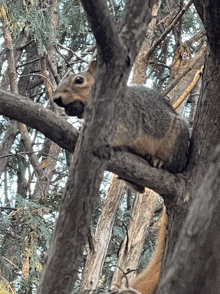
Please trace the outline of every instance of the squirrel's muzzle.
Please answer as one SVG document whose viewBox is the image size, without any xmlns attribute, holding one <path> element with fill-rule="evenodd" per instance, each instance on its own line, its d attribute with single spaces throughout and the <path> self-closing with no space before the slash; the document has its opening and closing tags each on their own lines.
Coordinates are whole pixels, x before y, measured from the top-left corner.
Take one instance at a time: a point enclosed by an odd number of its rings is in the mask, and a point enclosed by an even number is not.
<svg viewBox="0 0 220 294">
<path fill-rule="evenodd" d="M 77 116 L 78 118 L 82 118 L 83 113 L 84 109 L 84 104 L 80 101 L 77 100 L 70 103 L 66 105 L 63 102 L 61 97 L 57 98 L 56 97 L 53 101 L 60 107 L 62 107 L 64 108 L 67 115 L 72 116 Z"/>
<path fill-rule="evenodd" d="M 70 116 L 77 116 L 78 118 L 82 118 L 83 113 L 84 109 L 84 104 L 80 101 L 75 101 L 71 103 L 65 106 L 64 106 L 66 114 Z"/>
</svg>

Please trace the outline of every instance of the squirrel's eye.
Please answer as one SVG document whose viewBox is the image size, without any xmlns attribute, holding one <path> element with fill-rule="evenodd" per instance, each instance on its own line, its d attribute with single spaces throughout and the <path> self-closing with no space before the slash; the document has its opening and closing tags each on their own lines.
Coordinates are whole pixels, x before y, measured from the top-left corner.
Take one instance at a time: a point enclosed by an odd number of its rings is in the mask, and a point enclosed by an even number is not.
<svg viewBox="0 0 220 294">
<path fill-rule="evenodd" d="M 78 76 L 77 78 L 76 76 L 74 83 L 77 84 L 82 84 L 84 82 L 84 78 L 82 76 Z"/>
</svg>

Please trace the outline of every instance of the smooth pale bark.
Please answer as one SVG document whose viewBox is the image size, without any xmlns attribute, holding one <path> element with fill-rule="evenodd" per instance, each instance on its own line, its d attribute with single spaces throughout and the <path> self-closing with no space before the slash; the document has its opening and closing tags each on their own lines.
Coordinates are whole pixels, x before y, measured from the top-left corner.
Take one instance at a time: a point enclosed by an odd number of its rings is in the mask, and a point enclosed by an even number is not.
<svg viewBox="0 0 220 294">
<path fill-rule="evenodd" d="M 151 46 L 154 30 L 156 25 L 157 17 L 158 12 L 161 4 L 161 0 L 157 0 L 154 4 L 152 10 L 152 19 L 150 23 L 149 24 L 146 36 L 144 41 L 142 44 L 141 48 L 135 61 L 134 67 L 134 71 L 132 81 L 133 84 L 144 84 L 146 80 L 146 72 L 149 62 L 148 58 L 145 58 L 145 57 Z"/>
<path fill-rule="evenodd" d="M 144 194 L 137 194 L 136 199 L 133 206 L 132 214 L 128 229 L 127 236 L 124 241 L 121 248 L 119 253 L 119 257 L 115 272 L 112 280 L 111 289 L 120 289 L 124 286 L 122 283 L 124 276 L 123 271 L 125 274 L 129 270 L 134 270 L 129 274 L 127 276 L 128 282 L 132 280 L 136 275 L 136 270 L 138 266 L 139 259 L 142 252 L 143 244 L 149 232 L 149 228 L 156 202 L 158 198 L 158 194 L 153 191 L 147 188 Z"/>
<path fill-rule="evenodd" d="M 122 191 L 125 185 L 124 181 L 118 180 L 116 175 L 113 174 L 111 180 L 109 190 L 108 189 L 107 197 L 102 207 L 102 211 L 98 221 L 95 234 L 91 236 L 92 240 L 92 247 L 91 245 L 88 253 L 82 279 L 81 286 L 81 291 L 88 290 L 97 289 L 98 287 L 100 277 L 104 262 L 106 257 L 107 251 L 112 234 L 113 227 L 116 213 L 118 209 L 119 204 L 122 195 Z"/>
</svg>

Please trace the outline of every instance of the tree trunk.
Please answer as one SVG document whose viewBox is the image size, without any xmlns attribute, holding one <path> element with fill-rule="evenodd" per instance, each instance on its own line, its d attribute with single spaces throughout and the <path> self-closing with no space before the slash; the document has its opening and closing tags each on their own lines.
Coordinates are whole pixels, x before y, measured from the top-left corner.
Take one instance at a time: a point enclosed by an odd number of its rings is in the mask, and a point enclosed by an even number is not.
<svg viewBox="0 0 220 294">
<path fill-rule="evenodd" d="M 220 293 L 220 279 L 219 275 L 220 267 L 220 262 L 219 258 L 220 254 L 220 235 L 219 233 L 220 219 L 218 212 L 220 208 L 220 199 L 219 195 L 220 185 L 219 177 L 220 171 L 220 146 L 219 144 L 203 182 L 196 195 L 193 203 L 190 208 L 179 239 L 173 252 L 172 263 L 163 278 L 156 293 L 187 293 L 192 294 L 196 293 L 207 294 L 205 293 L 215 294 Z"/>
<path fill-rule="evenodd" d="M 99 281 L 101 273 L 106 256 L 107 251 L 112 233 L 113 224 L 114 224 L 115 215 L 117 211 L 122 194 L 122 190 L 125 185 L 123 181 L 118 180 L 116 175 L 112 175 L 110 186 L 108 192 L 107 197 L 103 205 L 101 214 L 97 225 L 95 234 L 92 238 L 92 245 L 89 250 L 87 257 L 86 263 L 83 274 L 83 278 L 81 284 L 81 291 L 90 290 L 92 289 L 95 290 L 98 288 Z"/>
<path fill-rule="evenodd" d="M 136 271 L 142 250 L 144 241 L 149 233 L 149 229 L 156 202 L 158 198 L 158 194 L 153 191 L 147 188 L 144 194 L 137 194 L 136 199 L 133 206 L 132 214 L 128 229 L 127 236 L 124 241 L 121 248 L 119 253 L 119 257 L 117 265 L 112 281 L 111 288 L 114 289 L 119 289 L 124 288 L 122 281 L 124 277 L 124 274 L 127 274 L 127 272 L 131 272 L 127 275 L 128 282 L 132 280 L 136 275 Z"/>
<path fill-rule="evenodd" d="M 202 82 L 202 86 L 195 117 L 195 121 L 191 143 L 189 162 L 185 173 L 186 189 L 181 197 L 172 200 L 167 197 L 164 198 L 168 208 L 169 217 L 170 221 L 168 227 L 168 231 L 161 282 L 156 293 L 219 293 L 219 278 L 216 276 L 219 270 L 218 254 L 216 250 L 219 239 L 218 229 L 216 227 L 219 221 L 216 211 L 218 211 L 218 200 L 219 198 L 217 190 L 218 185 L 219 151 L 214 158 L 214 162 L 210 168 L 204 180 L 205 175 L 215 149 L 220 140 L 220 88 L 219 84 L 220 72 L 220 50 L 217 36 L 220 32 L 219 1 L 215 1 L 203 0 L 204 16 L 204 24 L 207 31 L 208 43 L 208 54 L 206 58 L 205 68 Z M 215 26 L 211 25 L 214 21 Z"/>
</svg>

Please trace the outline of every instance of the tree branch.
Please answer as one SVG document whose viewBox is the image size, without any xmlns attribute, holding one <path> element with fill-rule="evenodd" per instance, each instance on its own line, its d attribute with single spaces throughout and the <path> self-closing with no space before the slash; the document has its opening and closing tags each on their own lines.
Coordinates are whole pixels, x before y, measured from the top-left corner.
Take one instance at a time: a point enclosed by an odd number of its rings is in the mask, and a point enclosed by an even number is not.
<svg viewBox="0 0 220 294">
<path fill-rule="evenodd" d="M 151 19 L 152 1 L 139 0 L 137 1 L 133 0 L 127 1 L 125 7 L 122 19 L 117 26 L 109 11 L 106 1 L 96 0 L 91 1 L 85 0 L 81 0 L 87 15 L 88 20 L 90 24 L 98 45 L 100 55 L 105 62 L 117 58 L 123 47 L 127 55 L 129 51 L 130 62 L 133 64 L 135 58 L 139 50 L 145 36 L 147 28 L 147 26 Z"/>
<path fill-rule="evenodd" d="M 15 119 L 41 132 L 48 138 L 67 150 L 73 153 L 76 144 L 78 133 L 76 129 L 70 124 L 63 119 L 58 115 L 47 109 L 46 109 L 27 98 L 21 96 L 17 94 L 0 89 L 0 114 L 6 116 L 11 119 Z"/>
<path fill-rule="evenodd" d="M 77 275 L 77 271 L 90 228 L 91 217 L 94 211 L 97 199 L 99 195 L 99 188 L 109 159 L 111 154 L 111 147 L 117 124 L 118 115 L 123 102 L 124 87 L 127 83 L 133 61 L 135 60 L 139 46 L 143 40 L 137 32 L 143 27 L 143 23 L 135 23 L 132 29 L 135 36 L 141 39 L 130 39 L 124 44 L 121 40 L 120 32 L 114 27 L 112 18 L 107 6 L 107 1 L 99 0 L 82 0 L 83 5 L 87 13 L 89 21 L 98 45 L 98 66 L 96 78 L 96 82 L 92 89 L 91 98 L 87 106 L 86 111 L 85 122 L 77 142 L 72 164 L 71 165 L 63 199 L 63 201 L 52 238 L 47 260 L 42 273 L 41 279 L 37 293 L 42 294 L 51 293 L 55 294 L 61 293 L 66 294 L 72 292 Z M 137 11 L 141 11 L 150 6 L 148 1 L 139 0 L 134 3 L 135 7 L 139 7 Z M 137 44 L 133 52 L 130 48 L 130 44 Z M 146 15 L 151 15 L 151 9 L 145 11 Z M 146 18 L 145 28 L 147 29 L 148 22 Z"/>
<path fill-rule="evenodd" d="M 176 77 L 174 81 L 163 91 L 163 95 L 166 96 L 179 82 L 185 75 L 193 69 L 196 65 L 204 56 L 206 52 L 206 49 L 207 47 L 205 42 L 202 47 L 195 57 L 190 61 L 186 69 Z"/>
<path fill-rule="evenodd" d="M 126 43 L 126 45 L 133 54 L 137 55 L 144 39 L 146 35 L 148 25 L 151 20 L 152 16 L 151 12 L 153 7 L 154 1 L 137 0 L 130 0 L 126 2 L 123 16 L 119 26 L 119 32 L 120 30 L 122 40 Z M 130 55 L 132 64 L 135 60 Z"/>
<path fill-rule="evenodd" d="M 193 2 L 196 9 L 202 21 L 203 23 L 204 21 L 203 8 L 202 1 L 200 0 L 194 0 Z"/>
<path fill-rule="evenodd" d="M 110 14 L 106 1 L 98 0 L 80 0 L 87 14 L 87 17 L 94 35 L 96 39 L 99 51 L 99 55 L 100 54 L 103 60 L 108 61 L 114 58 L 115 53 L 119 48 L 119 39 L 116 33 L 116 29 L 113 18 Z"/>
<path fill-rule="evenodd" d="M 113 172 L 121 177 L 126 180 L 132 181 L 138 184 L 149 188 L 153 190 L 162 196 L 167 199 L 168 202 L 172 201 L 173 204 L 177 199 L 182 198 L 184 194 L 185 190 L 185 180 L 182 174 L 175 175 L 165 170 L 152 167 L 148 162 L 138 156 L 131 153 L 117 151 L 109 162 L 106 170 Z"/>
<path fill-rule="evenodd" d="M 72 153 L 74 152 L 78 135 L 78 131 L 73 126 L 58 115 L 26 98 L 14 93 L 5 91 L 0 89 L 0 114 L 19 121 L 29 126 L 38 130 L 61 147 Z M 182 195 L 185 184 L 183 179 L 184 178 L 178 175 L 174 175 L 164 170 L 151 167 L 145 160 L 133 154 L 125 152 L 118 152 L 114 152 L 114 155 L 107 165 L 107 170 L 116 174 L 120 177 L 137 183 L 137 184 L 145 186 L 152 189 L 161 195 L 171 196 L 175 198 Z"/>
</svg>

